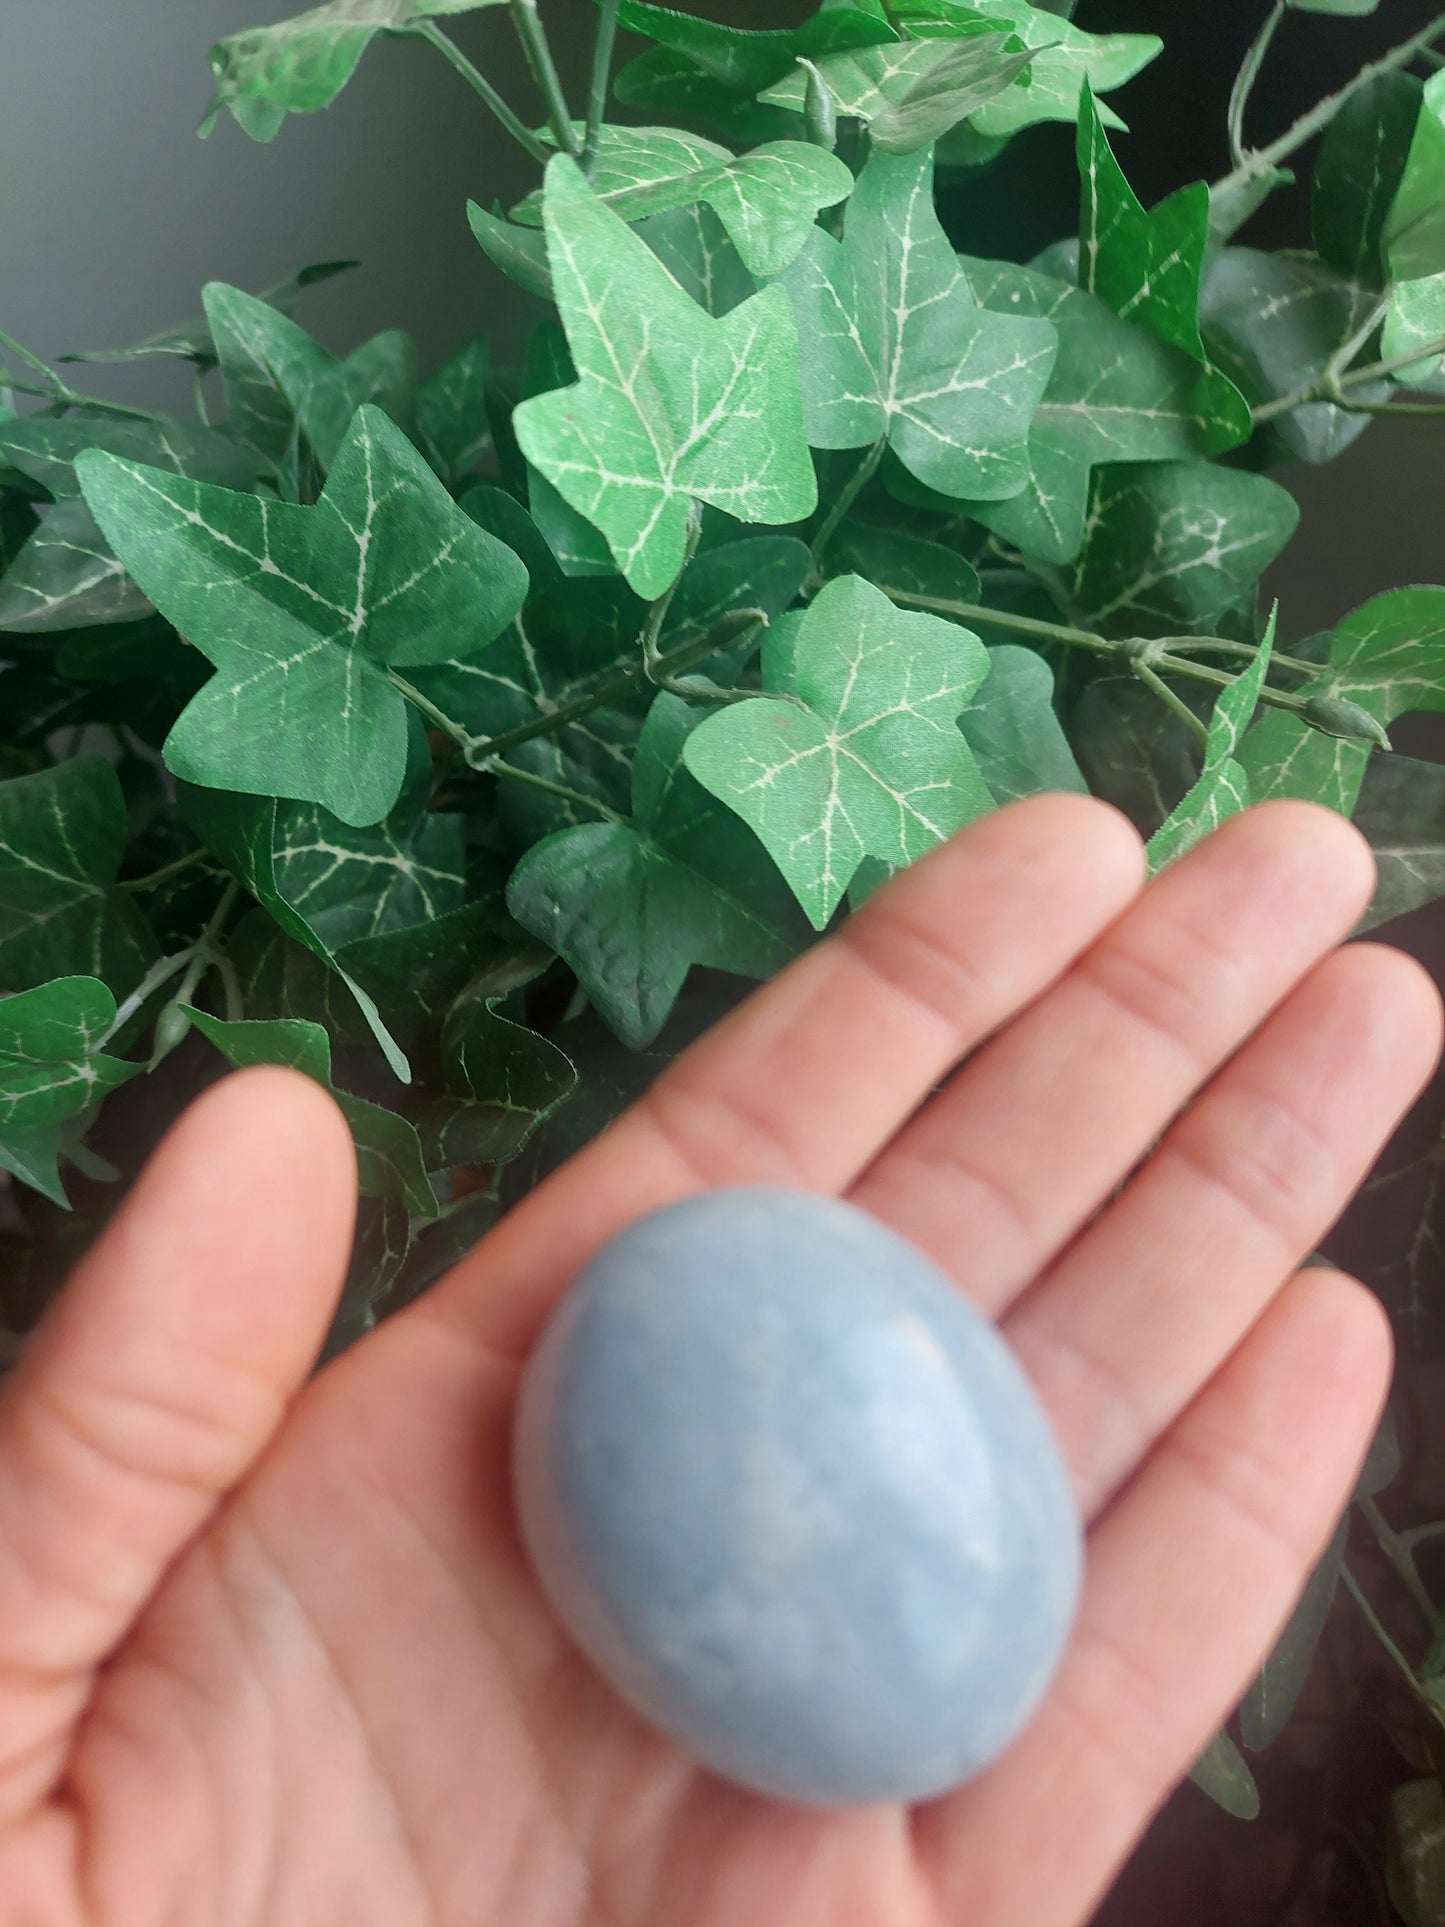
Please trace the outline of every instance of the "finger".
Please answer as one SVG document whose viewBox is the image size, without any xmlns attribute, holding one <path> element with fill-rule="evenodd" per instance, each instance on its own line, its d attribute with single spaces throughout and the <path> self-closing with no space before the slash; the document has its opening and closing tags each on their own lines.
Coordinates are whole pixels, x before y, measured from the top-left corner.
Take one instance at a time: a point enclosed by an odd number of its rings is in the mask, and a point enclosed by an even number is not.
<svg viewBox="0 0 1445 1927">
<path fill-rule="evenodd" d="M 348 1131 L 334 1103 L 313 1082 L 290 1071 L 263 1069 L 228 1077 L 201 1097 L 167 1136 L 110 1226 L 87 1257 L 0 1393 L 0 1813 L 44 1789 L 97 1666 L 124 1636 L 166 1568 L 270 1440 L 323 1339 L 347 1263 L 355 1199 L 354 1159 Z"/>
<path fill-rule="evenodd" d="M 1022 1301 L 1003 1327 L 1050 1410 L 1087 1517 L 1100 1507 L 1234 1348 L 1283 1281 L 1318 1244 L 1435 1068 L 1441 1040 L 1441 999 L 1430 977 L 1403 952 L 1360 943 L 1335 953 L 1315 970 L 1172 1130 L 1125 1193 Z"/>
<path fill-rule="evenodd" d="M 1385 1395 L 1391 1362 L 1388 1324 L 1372 1295 L 1338 1273 L 1316 1268 L 1294 1277 L 1255 1331 L 1180 1421 L 1092 1535 L 1081 1615 L 1064 1665 L 1039 1714 L 998 1767 L 978 1782 L 915 1813 L 916 1844 L 933 1875 L 938 1917 L 981 1927 L 1072 1927 L 1085 1918 L 1162 1799 L 1189 1767 L 1235 1703 L 1282 1626 L 1345 1501 Z"/>
<path fill-rule="evenodd" d="M 523 1349 L 555 1296 L 600 1242 L 640 1213 L 700 1187 L 765 1182 L 821 1191 L 843 1188 L 958 1060 L 1027 1001 L 1042 992 L 1136 895 L 1144 878 L 1139 837 L 1116 810 L 1089 797 L 1050 793 L 988 815 L 901 875 L 843 926 L 741 1006 L 674 1064 L 619 1123 L 535 1192 L 417 1308 L 422 1315 L 455 1318 L 496 1346 Z"/>
<path fill-rule="evenodd" d="M 852 1192 L 854 1201 L 894 1226 L 958 1277 L 980 1308 L 996 1317 L 1126 1176 L 1166 1124 L 1321 955 L 1348 934 L 1371 894 L 1374 862 L 1360 833 L 1332 811 L 1293 803 L 1264 806 L 1236 817 L 1163 874 L 1046 997 L 1005 1030 L 886 1149 Z"/>
</svg>

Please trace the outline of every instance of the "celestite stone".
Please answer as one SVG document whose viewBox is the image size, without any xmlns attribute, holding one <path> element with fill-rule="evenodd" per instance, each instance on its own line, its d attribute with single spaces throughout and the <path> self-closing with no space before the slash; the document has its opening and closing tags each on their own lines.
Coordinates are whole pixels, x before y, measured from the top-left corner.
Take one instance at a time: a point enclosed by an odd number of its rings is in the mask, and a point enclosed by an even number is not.
<svg viewBox="0 0 1445 1927">
<path fill-rule="evenodd" d="M 651 1722 L 715 1771 L 767 1795 L 828 1805 L 928 1798 L 956 1785 L 993 1760 L 1028 1721 L 1057 1665 L 1076 1605 L 1082 1562 L 1081 1525 L 1050 1428 L 1024 1375 L 995 1331 L 915 1248 L 852 1206 L 803 1194 L 759 1187 L 701 1194 L 636 1221 L 592 1258 L 555 1312 L 526 1370 L 517 1420 L 515 1482 L 524 1537 L 546 1595 L 597 1669 Z"/>
</svg>

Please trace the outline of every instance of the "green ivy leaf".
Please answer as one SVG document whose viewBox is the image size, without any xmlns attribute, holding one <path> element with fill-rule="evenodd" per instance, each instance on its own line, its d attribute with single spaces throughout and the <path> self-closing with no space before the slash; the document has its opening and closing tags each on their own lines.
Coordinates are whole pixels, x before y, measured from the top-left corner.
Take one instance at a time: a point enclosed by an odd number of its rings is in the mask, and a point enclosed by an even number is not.
<svg viewBox="0 0 1445 1927">
<path fill-rule="evenodd" d="M 1201 759 L 1195 739 L 1134 675 L 1104 675 L 1086 684 L 1070 716 L 1070 737 L 1091 791 L 1120 808 L 1146 839 L 1167 818 L 1197 780 Z M 1193 685 L 1178 692 L 1187 700 Z"/>
<path fill-rule="evenodd" d="M 1386 592 L 1361 606 L 1335 630 L 1320 679 L 1297 690 L 1303 698 L 1318 694 L 1353 701 L 1384 726 L 1405 712 L 1445 710 L 1445 588 L 1419 587 Z M 1261 720 L 1241 752 L 1256 800 L 1289 795 L 1319 802 L 1351 816 L 1371 753 L 1364 743 L 1322 734 L 1294 716 L 1275 710 Z"/>
<path fill-rule="evenodd" d="M 0 1129 L 0 1168 L 38 1192 L 62 1209 L 70 1209 L 69 1201 L 59 1169 L 59 1160 L 63 1146 L 61 1126 L 54 1126 L 29 1132 Z"/>
<path fill-rule="evenodd" d="M 1031 270 L 1005 263 L 966 258 L 963 264 L 982 303 L 999 314 L 1038 316 L 1054 325 L 1059 343 L 1058 356 L 1029 430 L 1026 485 L 1007 501 L 970 503 L 968 513 L 1038 562 L 1065 563 L 1078 556 L 1084 536 L 1092 470 L 1097 464 L 1173 460 L 1207 453 L 1214 438 L 1209 417 L 1200 415 L 1199 367 L 1182 353 L 1115 315 L 1101 299 Z"/>
<path fill-rule="evenodd" d="M 448 1005 L 459 995 L 475 972 L 478 953 L 496 947 L 497 905 L 493 899 L 473 900 L 423 922 L 348 942 L 335 961 L 346 977 L 362 986 L 382 1012 L 389 1028 L 410 1048 L 420 1041 L 424 1032 L 439 1028 Z"/>
<path fill-rule="evenodd" d="M 313 1079 L 334 1096 L 349 1125 L 357 1151 L 359 1188 L 364 1195 L 392 1199 L 419 1217 L 436 1216 L 437 1201 L 426 1171 L 420 1138 L 412 1125 L 394 1112 L 338 1089 L 333 1081 L 330 1037 L 320 1025 L 299 1020 L 225 1021 L 188 1005 L 185 1010 L 195 1027 L 237 1068 L 268 1064 L 288 1066 Z"/>
<path fill-rule="evenodd" d="M 157 418 L 148 421 L 116 416 L 73 414 L 63 418 L 36 416 L 0 422 L 0 455 L 58 499 L 78 496 L 81 491 L 74 467 L 75 456 L 92 447 L 181 475 L 234 488 L 250 488 L 258 478 L 257 463 L 223 433 L 200 426 Z"/>
<path fill-rule="evenodd" d="M 829 544 L 824 559 L 829 574 L 859 574 L 890 595 L 912 606 L 949 602 L 977 603 L 981 592 L 980 578 L 972 564 L 962 555 L 938 542 L 891 527 L 874 525 L 857 518 L 847 518 Z"/>
<path fill-rule="evenodd" d="M 475 201 L 467 201 L 467 214 L 472 233 L 489 260 L 526 292 L 548 302 L 555 298 L 544 236 L 534 230 L 508 221 L 497 206 L 490 213 Z"/>
<path fill-rule="evenodd" d="M 1393 285 L 1382 331 L 1380 352 L 1383 358 L 1394 359 L 1421 347 L 1428 347 L 1445 338 L 1445 273 Z M 1403 385 L 1414 388 L 1429 387 L 1438 392 L 1445 369 L 1445 358 L 1438 352 L 1400 370 L 1394 378 Z"/>
<path fill-rule="evenodd" d="M 1192 1769 L 1189 1777 L 1213 1802 L 1235 1818 L 1248 1821 L 1256 1819 L 1260 1811 L 1260 1796 L 1250 1768 L 1227 1733 L 1221 1730 Z"/>
<path fill-rule="evenodd" d="M 527 573 L 515 556 L 464 516 L 398 429 L 377 409 L 360 410 L 319 503 L 308 509 L 186 481 L 97 453 L 79 460 L 87 498 L 136 580 L 219 671 L 189 705 L 166 740 L 165 759 L 174 773 L 200 785 L 316 802 L 353 827 L 378 822 L 397 801 L 406 767 L 407 708 L 388 671 L 480 649 L 503 629 L 525 599 Z"/>
<path fill-rule="evenodd" d="M 908 153 L 924 148 L 1009 86 L 1034 57 L 1003 26 L 976 17 L 977 31 L 955 42 L 921 39 L 833 54 L 815 64 L 835 101 L 837 113 L 866 122 L 874 145 L 885 152 Z M 805 111 L 807 71 L 801 68 L 764 93 L 763 99 L 797 113 Z"/>
<path fill-rule="evenodd" d="M 1445 765 L 1394 755 L 1371 757 L 1366 767 L 1352 819 L 1371 845 L 1377 867 L 1377 883 L 1371 905 L 1356 932 L 1362 934 L 1394 918 L 1445 896 Z"/>
<path fill-rule="evenodd" d="M 519 922 L 564 958 L 607 1022 L 628 1045 L 638 1050 L 655 1038 L 671 1011 L 690 967 L 696 963 L 754 978 L 772 976 L 803 946 L 807 934 L 777 873 L 751 834 L 707 794 L 683 767 L 683 750 L 698 716 L 674 696 L 660 694 L 650 709 L 633 768 L 633 821 L 596 823 L 560 831 L 536 844 L 519 863 L 507 888 L 508 907 Z"/>
<path fill-rule="evenodd" d="M 247 133 L 258 140 L 274 139 L 286 112 L 306 113 L 327 107 L 352 76 L 369 45 L 378 34 L 406 34 L 425 20 L 474 11 L 501 0 L 331 0 L 326 4 L 271 26 L 257 27 L 221 40 L 211 49 L 210 62 L 217 85 L 200 130 L 208 135 L 221 113 L 228 108 Z"/>
<path fill-rule="evenodd" d="M 848 207 L 842 243 L 818 228 L 783 280 L 793 303 L 800 338 L 809 345 L 802 366 L 808 437 L 816 448 L 863 448 L 885 437 L 906 468 L 924 484 L 950 496 L 994 499 L 1016 493 L 1028 478 L 1028 430 L 1053 365 L 1058 340 L 1052 325 L 1035 318 L 991 313 L 977 302 L 933 210 L 931 154 L 876 154 L 868 160 Z"/>
<path fill-rule="evenodd" d="M 897 36 L 880 9 L 824 4 L 799 27 L 759 32 L 739 29 L 637 0 L 623 0 L 618 14 L 622 26 L 651 40 L 738 94 L 755 95 L 788 72 L 800 56 L 818 60 L 839 49 L 895 41 Z"/>
<path fill-rule="evenodd" d="M 1352 17 L 1365 17 L 1374 13 L 1378 8 L 1381 0 L 1288 0 L 1292 10 L 1310 13 Z"/>
<path fill-rule="evenodd" d="M 714 210 L 703 202 L 658 213 L 637 224 L 636 230 L 687 294 L 711 315 L 720 317 L 729 313 L 757 291 L 756 284 Z"/>
<path fill-rule="evenodd" d="M 700 121 L 739 146 L 771 140 L 797 137 L 797 118 L 785 109 L 755 100 L 749 92 L 736 90 L 683 55 L 667 47 L 653 45 L 617 73 L 613 91 L 618 101 L 646 118 L 669 123 Z"/>
<path fill-rule="evenodd" d="M 1089 506 L 1086 538 L 1073 569 L 1061 578 L 1071 610 L 1080 623 L 1116 635 L 1205 632 L 1250 594 L 1258 578 L 1289 541 L 1298 523 L 1299 508 L 1288 492 L 1264 476 L 1206 463 L 1133 463 L 1097 470 Z"/>
<path fill-rule="evenodd" d="M 489 357 L 486 340 L 477 337 L 459 350 L 418 390 L 416 411 L 419 442 L 432 466 L 448 488 L 454 491 L 476 470 L 491 447 L 492 439 L 487 404 Z"/>
<path fill-rule="evenodd" d="M 101 979 L 120 996 L 134 989 L 157 954 L 154 936 L 130 896 L 114 887 L 129 835 L 125 803 L 116 770 L 101 757 L 85 756 L 0 784 L 0 989 L 21 990 L 47 979 L 75 973 Z"/>
<path fill-rule="evenodd" d="M 1253 405 L 1290 396 L 1320 380 L 1333 353 L 1365 322 L 1378 300 L 1378 291 L 1344 279 L 1314 255 L 1272 254 L 1249 248 L 1226 248 L 1211 257 L 1205 272 L 1201 311 L 1203 337 L 1211 357 Z M 1269 425 L 1288 456 L 1316 464 L 1332 460 L 1362 432 L 1369 418 L 1321 401 L 1291 409 Z M 1360 385 L 1354 392 L 1361 401 L 1377 401 L 1389 395 L 1388 383 Z"/>
<path fill-rule="evenodd" d="M 64 363 L 123 363 L 157 356 L 177 358 L 191 362 L 202 376 L 219 364 L 215 342 L 207 319 L 200 317 L 164 330 L 132 346 L 116 350 L 87 351 L 58 357 Z M 257 297 L 287 315 L 293 317 L 303 290 L 359 266 L 356 260 L 337 260 L 307 265 L 276 283 Z"/>
<path fill-rule="evenodd" d="M 342 974 L 319 954 L 294 939 L 259 905 L 243 916 L 226 937 L 226 954 L 240 987 L 242 1008 L 250 1020 L 299 1019 L 323 1026 L 337 1046 L 367 1045 L 373 1033 Z"/>
<path fill-rule="evenodd" d="M 750 273 L 767 276 L 781 272 L 794 259 L 812 227 L 818 211 L 846 199 L 853 189 L 853 174 L 841 159 L 802 141 L 772 141 L 739 156 L 703 137 L 668 128 L 629 128 L 603 127 L 591 188 L 603 203 L 628 222 L 698 202 L 711 206 Z M 543 218 L 544 193 L 538 190 L 512 210 L 512 221 L 538 226 Z"/>
<path fill-rule="evenodd" d="M 1229 817 L 1247 808 L 1251 800 L 1248 775 L 1235 756 L 1258 706 L 1271 654 L 1275 622 L 1273 614 L 1252 663 L 1218 696 L 1209 728 L 1202 772 L 1191 789 L 1147 844 L 1150 872 L 1158 871 L 1190 850 Z"/>
<path fill-rule="evenodd" d="M 960 727 L 984 781 L 998 805 L 1045 791 L 1087 792 L 1088 788 L 1054 708 L 1054 673 L 1038 652 L 1011 643 L 990 647 L 988 674 L 961 714 Z"/>
<path fill-rule="evenodd" d="M 988 671 L 989 655 L 973 633 L 932 615 L 900 613 L 880 590 L 855 575 L 828 582 L 805 613 L 774 625 L 762 645 L 763 698 L 728 706 L 707 719 L 688 740 L 684 754 L 691 773 L 751 826 L 777 863 L 816 929 L 825 927 L 866 855 L 900 869 L 993 805 L 957 720 Z"/>
<path fill-rule="evenodd" d="M 393 330 L 376 336 L 344 360 L 339 361 L 294 322 L 263 300 L 216 282 L 204 290 L 204 301 L 226 387 L 232 432 L 293 485 L 299 458 L 308 449 L 325 471 L 334 463 L 358 408 L 369 402 L 383 408 L 406 433 L 414 423 L 416 378 L 415 349 L 408 335 Z"/>
<path fill-rule="evenodd" d="M 1081 99 L 1076 150 L 1081 181 L 1080 285 L 1101 299 L 1122 319 L 1134 321 L 1158 339 L 1181 350 L 1205 369 L 1192 412 L 1212 428 L 1211 448 L 1229 447 L 1248 439 L 1253 429 L 1249 405 L 1228 377 L 1211 367 L 1200 332 L 1199 310 L 1205 254 L 1209 239 L 1209 190 L 1202 182 L 1177 190 L 1150 213 L 1140 204 L 1113 154 L 1094 96 L 1086 83 Z"/>
<path fill-rule="evenodd" d="M 1383 245 L 1390 278 L 1399 282 L 1445 271 L 1445 80 L 1439 70 L 1425 83 L 1405 165 L 1383 229 Z"/>
<path fill-rule="evenodd" d="M 102 1044 L 116 1017 L 116 1001 L 107 987 L 93 976 L 67 976 L 0 1001 L 0 1141 L 21 1141 L 21 1150 L 34 1147 L 36 1135 L 82 1114 L 145 1067 L 104 1054 Z"/>
<path fill-rule="evenodd" d="M 816 506 L 816 484 L 802 429 L 797 344 L 785 296 L 774 287 L 716 320 L 687 297 L 642 240 L 592 194 L 575 163 L 559 154 L 547 166 L 546 215 L 549 254 L 560 309 L 580 379 L 576 386 L 525 400 L 513 414 L 514 431 L 525 456 L 575 509 L 602 531 L 629 585 L 645 599 L 660 596 L 676 578 L 684 559 L 695 497 L 748 521 L 777 524 L 799 520 Z"/>
<path fill-rule="evenodd" d="M 411 1217 L 404 1204 L 390 1197 L 360 1199 L 350 1266 L 335 1317 L 322 1352 L 323 1361 L 375 1328 L 380 1310 L 399 1282 L 413 1243 Z"/>
<path fill-rule="evenodd" d="M 151 604 L 106 543 L 85 501 L 71 498 L 57 503 L 22 547 L 0 583 L 0 632 L 26 634 L 47 633 L 104 624 L 130 622 L 150 613 Z"/>
<path fill-rule="evenodd" d="M 1314 1567 L 1290 1619 L 1238 1709 L 1241 1737 L 1248 1750 L 1259 1753 L 1273 1744 L 1283 1732 L 1305 1685 L 1338 1588 L 1345 1553 L 1349 1519 L 1345 1514 L 1324 1553 Z"/>
<path fill-rule="evenodd" d="M 1325 133 L 1313 173 L 1311 196 L 1311 224 L 1317 251 L 1326 262 L 1349 280 L 1378 286 L 1385 278 L 1383 243 L 1386 222 L 1403 176 L 1421 106 L 1422 82 L 1400 71 L 1377 75 L 1347 100 Z"/>
</svg>

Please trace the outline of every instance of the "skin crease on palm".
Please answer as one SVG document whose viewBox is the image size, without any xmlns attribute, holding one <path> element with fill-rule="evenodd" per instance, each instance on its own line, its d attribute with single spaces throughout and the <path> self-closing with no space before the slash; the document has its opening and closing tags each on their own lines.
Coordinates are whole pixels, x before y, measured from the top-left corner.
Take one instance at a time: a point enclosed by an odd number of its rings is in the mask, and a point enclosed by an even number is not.
<svg viewBox="0 0 1445 1927">
<path fill-rule="evenodd" d="M 1374 1298 L 1338 1272 L 1299 1270 L 1438 1061 L 1440 999 L 1412 961 L 1375 943 L 1342 947 L 1372 890 L 1369 851 L 1346 822 L 1306 804 L 1272 804 L 1237 817 L 1145 889 L 1139 838 L 1106 804 L 1059 794 L 1002 809 L 920 863 L 705 1038 L 627 1116 L 538 1190 L 440 1285 L 320 1373 L 309 1377 L 345 1265 L 355 1183 L 346 1128 L 320 1089 L 279 1069 L 226 1077 L 180 1121 L 0 1392 L 0 1924 L 11 1927 L 870 1927 L 1075 1927 L 1239 1693 L 1285 1616 L 1350 1487 L 1387 1389 L 1389 1332 Z M 573 1652 L 532 1584 L 510 1513 L 507 1440 L 519 1367 L 549 1307 L 593 1248 L 640 1212 L 701 1187 L 760 1181 L 845 1194 L 913 1239 L 1001 1326 L 1043 1396 L 1091 1530 L 1084 1598 L 1070 1650 L 1040 1714 L 993 1770 L 927 1806 L 830 1812 L 768 1802 L 710 1777 L 641 1725 Z"/>
</svg>

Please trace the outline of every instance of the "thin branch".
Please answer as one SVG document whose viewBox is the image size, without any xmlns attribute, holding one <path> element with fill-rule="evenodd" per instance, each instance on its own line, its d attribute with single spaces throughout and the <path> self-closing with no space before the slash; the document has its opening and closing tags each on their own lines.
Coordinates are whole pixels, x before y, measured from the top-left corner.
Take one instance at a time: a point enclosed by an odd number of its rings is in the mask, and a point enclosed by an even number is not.
<svg viewBox="0 0 1445 1927">
<path fill-rule="evenodd" d="M 879 466 L 887 445 L 885 436 L 880 438 L 868 449 L 857 468 L 828 511 L 811 544 L 811 556 L 814 575 L 819 572 L 823 556 L 834 534 Z"/>
<path fill-rule="evenodd" d="M 1238 169 L 1247 162 L 1247 151 L 1243 143 L 1244 124 L 1249 99 L 1275 36 L 1288 8 L 1288 0 L 1274 0 L 1274 5 L 1247 51 L 1233 85 L 1228 107 L 1228 137 L 1232 161 Z"/>
<path fill-rule="evenodd" d="M 1379 1618 L 1373 1607 L 1346 1563 L 1341 1570 L 1341 1577 L 1347 1591 L 1353 1599 L 1374 1636 L 1405 1678 L 1415 1696 L 1421 1699 L 1426 1698 L 1414 1670 Z"/>
<path fill-rule="evenodd" d="M 1410 1546 L 1391 1526 L 1373 1496 L 1358 1500 L 1360 1510 L 1370 1525 L 1380 1546 L 1434 1636 L 1445 1630 L 1445 1619 L 1423 1583 Z"/>
<path fill-rule="evenodd" d="M 1142 657 L 1134 657 L 1131 662 L 1133 673 L 1176 717 L 1185 727 L 1203 743 L 1207 745 L 1209 736 L 1209 726 L 1197 716 Z"/>
<path fill-rule="evenodd" d="M 584 169 L 590 177 L 595 167 L 606 110 L 607 97 L 619 15 L 620 0 L 601 0 L 601 11 L 595 39 L 586 130 L 581 158 Z"/>
<path fill-rule="evenodd" d="M 487 766 L 490 772 L 499 777 L 517 781 L 593 813 L 613 823 L 620 823 L 626 820 L 608 806 L 583 793 L 519 767 L 493 758 Z"/>
<path fill-rule="evenodd" d="M 425 40 L 444 56 L 480 97 L 499 122 L 535 160 L 545 165 L 550 156 L 546 144 L 525 124 L 486 78 L 451 39 L 432 20 L 423 20 L 412 30 L 416 36 Z"/>
<path fill-rule="evenodd" d="M 557 148 L 575 158 L 581 157 L 582 145 L 575 128 L 535 0 L 508 0 L 510 13 L 536 83 L 547 106 L 549 121 Z"/>
</svg>

